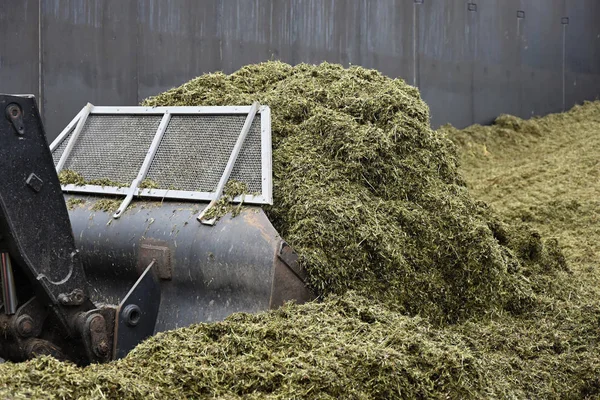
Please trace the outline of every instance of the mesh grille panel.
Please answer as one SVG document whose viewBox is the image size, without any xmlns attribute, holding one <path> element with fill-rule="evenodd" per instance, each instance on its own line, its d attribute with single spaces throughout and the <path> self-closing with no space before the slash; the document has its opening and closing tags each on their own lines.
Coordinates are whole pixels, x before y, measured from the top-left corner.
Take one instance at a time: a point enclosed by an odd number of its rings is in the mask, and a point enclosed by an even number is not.
<svg viewBox="0 0 600 400">
<path fill-rule="evenodd" d="M 147 177 L 159 184 L 159 188 L 193 191 L 214 192 L 226 166 L 231 153 L 246 119 L 246 115 L 173 115 L 148 173 Z M 250 193 L 260 192 L 262 188 L 260 115 L 256 116 L 231 174 L 231 178 L 247 183 Z"/>
<path fill-rule="evenodd" d="M 83 175 L 86 180 L 106 178 L 116 182 L 129 183 L 136 177 L 161 120 L 162 116 L 150 115 L 89 115 L 82 131 L 63 169 L 71 169 Z M 65 140 L 54 153 L 64 150 L 67 140 Z M 55 156 L 55 162 L 59 161 Z"/>
<path fill-rule="evenodd" d="M 192 107 L 161 107 L 150 110 L 139 107 L 95 107 L 87 118 L 82 130 L 63 168 L 73 170 L 83 176 L 85 180 L 108 180 L 128 186 L 138 175 L 165 113 L 170 113 L 170 118 L 145 175 L 158 184 L 157 190 L 143 192 L 142 196 L 148 197 L 206 201 L 211 199 L 224 171 L 247 117 L 239 107 L 214 107 L 197 110 Z M 231 173 L 230 179 L 245 183 L 251 196 L 245 200 L 254 204 L 271 203 L 271 168 L 263 169 L 263 159 L 270 164 L 270 150 L 262 154 L 263 139 L 269 141 L 267 130 L 271 119 L 260 112 L 254 118 Z M 125 194 L 112 187 L 96 188 L 89 186 L 65 186 L 64 190 L 88 193 Z M 75 128 L 72 128 L 60 143 L 52 153 L 55 164 L 59 162 Z"/>
</svg>

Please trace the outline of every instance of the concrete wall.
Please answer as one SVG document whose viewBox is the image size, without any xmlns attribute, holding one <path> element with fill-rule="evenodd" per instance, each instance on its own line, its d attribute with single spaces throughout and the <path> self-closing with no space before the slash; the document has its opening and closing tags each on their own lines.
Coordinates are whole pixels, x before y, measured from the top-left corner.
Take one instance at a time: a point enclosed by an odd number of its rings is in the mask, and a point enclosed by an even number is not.
<svg viewBox="0 0 600 400">
<path fill-rule="evenodd" d="M 49 136 L 52 140 L 87 101 L 100 105 L 133 105 L 146 97 L 180 84 L 202 73 L 220 70 L 230 73 L 243 65 L 271 59 L 280 59 L 289 63 L 329 61 L 375 68 L 390 76 L 401 77 L 420 88 L 431 109 L 432 121 L 435 126 L 448 122 L 460 127 L 476 122 L 489 124 L 499 113 L 511 113 L 525 117 L 559 111 L 600 95 L 600 0 L 176 0 L 0 0 L 0 92 L 37 94 Z"/>
</svg>

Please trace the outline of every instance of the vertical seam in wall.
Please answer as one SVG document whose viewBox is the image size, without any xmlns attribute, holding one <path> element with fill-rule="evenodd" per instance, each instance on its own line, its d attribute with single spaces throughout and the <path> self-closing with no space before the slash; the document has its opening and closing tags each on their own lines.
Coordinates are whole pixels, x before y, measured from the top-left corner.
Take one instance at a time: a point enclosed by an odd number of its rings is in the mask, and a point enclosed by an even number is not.
<svg viewBox="0 0 600 400">
<path fill-rule="evenodd" d="M 360 64 L 359 59 L 364 57 L 368 55 L 369 49 L 369 45 L 367 36 L 369 32 L 369 16 L 367 15 L 368 7 L 368 0 L 362 3 L 362 19 L 359 23 L 358 30 L 358 37 L 357 41 L 358 51 L 356 57 L 355 64 Z M 350 57 L 348 54 L 348 63 L 351 63 Z M 347 43 L 346 45 L 348 49 L 351 44 Z M 364 38 L 364 42 L 359 39 Z"/>
<path fill-rule="evenodd" d="M 566 34 L 567 24 L 562 24 L 562 62 L 562 111 L 565 111 L 566 105 Z"/>
<path fill-rule="evenodd" d="M 416 24 L 417 6 L 418 6 L 416 2 L 413 2 L 413 85 L 417 87 L 418 86 L 417 81 L 417 29 Z"/>
<path fill-rule="evenodd" d="M 38 95 L 39 99 L 38 104 L 38 109 L 41 117 L 43 114 L 43 54 L 42 31 L 42 0 L 38 0 Z"/>
<path fill-rule="evenodd" d="M 223 70 L 223 38 L 224 34 L 223 27 L 223 2 L 219 0 L 217 8 L 217 36 L 219 40 L 219 64 Z"/>
<path fill-rule="evenodd" d="M 478 25 L 478 16 L 477 11 L 471 11 L 467 9 L 467 17 L 466 22 L 469 27 L 469 35 L 468 39 L 469 43 L 470 63 L 470 81 L 469 85 L 470 109 L 470 124 L 475 124 L 475 72 L 477 41 L 479 32 Z"/>
<path fill-rule="evenodd" d="M 518 85 L 518 89 L 517 93 L 518 105 L 517 104 L 518 109 L 516 114 L 523 117 L 522 110 L 522 93 L 523 89 L 522 87 L 521 64 L 521 19 L 517 17 L 517 35 L 516 39 L 517 49 L 516 48 L 517 54 L 516 53 L 517 60 L 516 60 L 518 75 L 517 79 Z"/>
<path fill-rule="evenodd" d="M 566 111 L 566 52 L 566 35 L 568 27 L 567 28 L 568 23 L 563 25 L 563 35 L 562 68 L 562 112 Z M 568 18 L 568 0 L 563 0 L 563 15 Z"/>
<path fill-rule="evenodd" d="M 136 42 L 135 57 L 135 71 L 136 99 L 136 103 L 139 104 L 141 103 L 140 92 L 139 77 L 140 73 L 139 52 L 140 45 L 139 47 L 141 26 L 140 15 L 140 0 L 138 0 L 135 5 L 136 9 L 135 11 L 136 15 L 137 28 L 136 31 L 136 39 L 135 44 Z"/>
</svg>

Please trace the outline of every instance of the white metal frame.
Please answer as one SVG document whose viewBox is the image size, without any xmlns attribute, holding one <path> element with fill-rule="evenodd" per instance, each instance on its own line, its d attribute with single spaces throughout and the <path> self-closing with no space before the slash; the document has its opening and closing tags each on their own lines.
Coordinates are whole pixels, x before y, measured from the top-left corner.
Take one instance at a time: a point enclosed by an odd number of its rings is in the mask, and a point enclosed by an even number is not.
<svg viewBox="0 0 600 400">
<path fill-rule="evenodd" d="M 65 151 L 72 149 L 86 121 L 88 115 L 116 115 L 120 114 L 137 115 L 162 115 L 163 118 L 137 177 L 130 186 L 121 188 L 108 186 L 86 185 L 79 186 L 71 184 L 62 186 L 63 192 L 68 192 L 126 196 L 126 199 L 113 217 L 118 218 L 134 196 L 152 198 L 200 201 L 211 201 L 218 197 L 217 192 L 202 192 L 160 189 L 142 189 L 137 186 L 145 178 L 165 130 L 171 117 L 179 115 L 248 115 L 252 110 L 252 106 L 220 106 L 182 107 L 151 107 L 129 106 L 122 107 L 94 106 L 88 103 L 50 145 L 50 149 L 53 153 L 63 142 L 75 127 L 76 132 L 70 137 Z M 262 174 L 261 185 L 262 189 L 260 194 L 250 194 L 236 197 L 232 202 L 237 203 L 242 202 L 252 204 L 272 204 L 272 153 L 270 108 L 266 106 L 258 106 L 261 124 L 261 166 Z M 61 171 L 67 160 L 70 152 L 62 155 L 57 167 L 57 172 Z"/>
<path fill-rule="evenodd" d="M 213 198 L 206 208 L 198 215 L 197 219 L 201 222 L 208 225 L 213 225 L 216 221 L 216 217 L 209 219 L 205 219 L 204 216 L 208 210 L 215 206 L 215 205 L 220 198 L 236 162 L 243 145 L 260 106 L 259 102 L 254 102 L 250 109 L 235 145 L 231 153 L 228 161 L 217 187 Z"/>
</svg>

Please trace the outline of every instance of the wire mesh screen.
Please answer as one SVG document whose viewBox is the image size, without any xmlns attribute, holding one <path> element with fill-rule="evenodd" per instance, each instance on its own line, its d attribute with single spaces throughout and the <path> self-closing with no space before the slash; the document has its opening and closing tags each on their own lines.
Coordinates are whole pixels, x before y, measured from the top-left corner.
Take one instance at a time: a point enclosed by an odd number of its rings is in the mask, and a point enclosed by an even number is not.
<svg viewBox="0 0 600 400">
<path fill-rule="evenodd" d="M 215 190 L 246 119 L 246 115 L 176 115 L 172 117 L 149 170 L 147 177 L 158 184 L 160 189 L 169 189 L 210 192 Z M 246 183 L 250 192 L 261 192 L 261 142 L 260 115 L 254 121 L 234 166 L 230 179 Z"/>
<path fill-rule="evenodd" d="M 144 196 L 172 198 L 210 200 L 227 166 L 230 157 L 247 118 L 240 107 L 216 107 L 201 112 L 185 107 L 174 107 L 142 110 L 138 107 L 127 107 L 123 110 L 96 106 L 97 114 L 92 110 L 85 122 L 63 167 L 79 173 L 88 181 L 99 180 L 115 182 L 128 187 L 138 175 L 143 164 L 148 168 L 145 177 L 159 185 L 156 189 L 135 192 Z M 248 195 L 245 201 L 255 203 L 271 203 L 270 138 L 270 124 L 269 113 L 264 120 L 259 112 L 255 116 L 235 162 L 229 179 L 245 183 L 248 188 Z M 72 128 L 70 132 L 64 133 L 52 144 L 54 161 L 57 165 L 76 128 Z M 69 184 L 69 191 L 95 192 L 100 189 L 89 186 L 75 187 Z M 170 118 L 166 126 L 160 122 L 168 110 Z M 116 193 L 103 187 L 102 193 Z M 155 148 L 155 153 L 148 151 Z"/>
<path fill-rule="evenodd" d="M 161 120 L 162 116 L 152 115 L 90 115 L 87 120 L 64 167 L 79 173 L 87 180 L 106 179 L 128 185 L 136 177 Z"/>
</svg>

